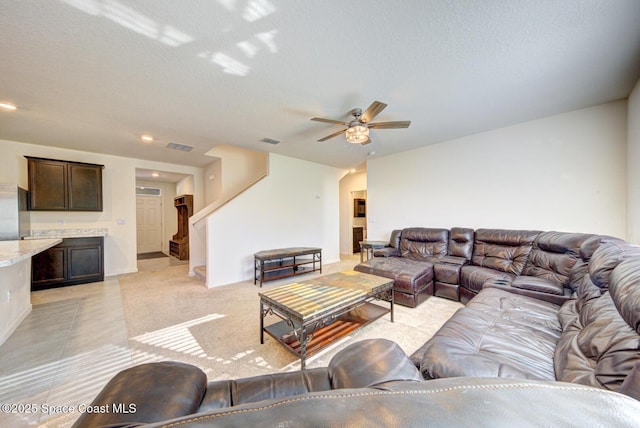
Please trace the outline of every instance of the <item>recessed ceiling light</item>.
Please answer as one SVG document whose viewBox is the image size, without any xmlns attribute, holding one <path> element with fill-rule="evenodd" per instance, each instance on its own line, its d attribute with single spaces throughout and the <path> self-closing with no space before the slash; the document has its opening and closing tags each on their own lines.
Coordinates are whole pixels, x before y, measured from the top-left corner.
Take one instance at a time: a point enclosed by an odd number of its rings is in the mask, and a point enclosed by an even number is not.
<svg viewBox="0 0 640 428">
<path fill-rule="evenodd" d="M 376 154 L 376 152 L 374 151 L 372 151 L 367 153 L 369 154 L 367 155 L 372 156 Z"/>
<path fill-rule="evenodd" d="M 355 173 L 356 171 L 356 169 L 354 168 L 350 170 L 351 173 Z"/>
<path fill-rule="evenodd" d="M 145 134 L 140 137 L 143 141 L 148 142 L 153 142 L 154 140 L 153 136 Z"/>
<path fill-rule="evenodd" d="M 17 110 L 17 107 L 14 105 L 10 103 L 4 102 L 0 102 L 0 108 L 1 108 L 7 111 L 13 111 Z"/>
<path fill-rule="evenodd" d="M 159 174 L 155 172 L 151 174 L 153 178 L 154 177 L 159 177 Z"/>
</svg>

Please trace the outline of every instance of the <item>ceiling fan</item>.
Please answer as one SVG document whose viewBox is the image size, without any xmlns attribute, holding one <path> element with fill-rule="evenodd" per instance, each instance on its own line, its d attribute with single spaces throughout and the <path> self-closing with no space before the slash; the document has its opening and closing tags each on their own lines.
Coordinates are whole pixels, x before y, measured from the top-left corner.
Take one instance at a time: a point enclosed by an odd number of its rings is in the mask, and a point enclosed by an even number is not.
<svg viewBox="0 0 640 428">
<path fill-rule="evenodd" d="M 321 122 L 346 126 L 347 128 L 327 136 L 318 140 L 318 142 L 323 142 L 344 133 L 346 134 L 346 140 L 350 143 L 366 145 L 370 143 L 369 133 L 369 129 L 381 129 L 408 128 L 411 122 L 409 121 L 400 121 L 369 123 L 369 122 L 386 108 L 387 104 L 375 100 L 364 112 L 359 108 L 353 108 L 350 113 L 354 116 L 354 120 L 347 122 L 337 120 L 313 117 L 311 120 Z"/>
</svg>

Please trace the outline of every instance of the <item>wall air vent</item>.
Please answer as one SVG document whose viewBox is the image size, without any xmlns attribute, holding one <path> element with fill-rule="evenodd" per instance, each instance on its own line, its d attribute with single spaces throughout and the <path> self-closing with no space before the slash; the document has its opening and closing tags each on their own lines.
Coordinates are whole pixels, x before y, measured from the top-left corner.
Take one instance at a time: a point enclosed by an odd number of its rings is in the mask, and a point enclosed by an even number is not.
<svg viewBox="0 0 640 428">
<path fill-rule="evenodd" d="M 191 146 L 183 145 L 175 143 L 170 143 L 166 146 L 169 150 L 170 149 L 187 152 L 191 151 L 194 148 Z"/>
<path fill-rule="evenodd" d="M 266 143 L 274 145 L 278 144 L 281 142 L 278 140 L 266 137 L 259 141 Z"/>
</svg>

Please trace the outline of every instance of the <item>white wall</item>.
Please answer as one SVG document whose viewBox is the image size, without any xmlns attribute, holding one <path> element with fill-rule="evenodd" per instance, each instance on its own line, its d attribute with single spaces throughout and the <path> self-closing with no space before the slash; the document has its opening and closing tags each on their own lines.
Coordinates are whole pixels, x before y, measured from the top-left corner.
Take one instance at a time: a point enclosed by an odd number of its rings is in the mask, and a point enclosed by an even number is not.
<svg viewBox="0 0 640 428">
<path fill-rule="evenodd" d="M 217 185 L 220 187 L 219 198 L 224 198 L 235 195 L 246 187 L 248 183 L 251 183 L 263 176 L 267 173 L 266 169 L 268 153 L 259 152 L 229 145 L 219 145 L 208 151 L 207 155 L 219 158 L 219 174 L 216 175 L 215 179 L 221 182 Z"/>
<path fill-rule="evenodd" d="M 258 251 L 277 248 L 306 246 L 322 248 L 323 264 L 339 261 L 339 180 L 343 172 L 335 168 L 274 154 L 269 154 L 269 175 L 216 211 L 206 220 L 209 246 L 207 269 L 207 286 L 212 287 L 253 278 L 253 254 Z"/>
<path fill-rule="evenodd" d="M 627 137 L 628 141 L 627 146 L 627 239 L 632 242 L 640 244 L 640 80 L 636 84 L 628 99 L 628 133 Z"/>
<path fill-rule="evenodd" d="M 608 234 L 624 238 L 626 230 L 626 101 L 619 101 L 528 122 L 368 161 L 367 168 L 369 239 L 388 239 L 391 230 L 411 226 L 439 227 L 504 228 L 572 231 Z"/>
<path fill-rule="evenodd" d="M 189 185 L 193 186 L 194 194 L 194 209 L 202 209 L 202 169 L 193 167 L 156 162 L 71 150 L 0 140 L 1 155 L 0 160 L 0 183 L 18 183 L 22 188 L 27 188 L 27 162 L 24 156 L 30 156 L 91 163 L 104 165 L 103 176 L 103 212 L 31 212 L 31 229 L 88 228 L 108 228 L 109 232 L 105 240 L 105 276 L 137 271 L 136 250 L 136 215 L 135 168 L 152 169 L 193 175 L 194 179 Z"/>
<path fill-rule="evenodd" d="M 367 178 L 366 173 L 349 173 L 342 178 L 339 183 L 340 193 L 340 253 L 348 255 L 353 254 L 353 248 L 352 243 L 353 233 L 352 228 L 357 220 L 353 215 L 353 196 L 352 192 L 357 191 L 362 191 L 367 189 Z"/>
<path fill-rule="evenodd" d="M 211 204 L 216 200 L 220 198 L 222 194 L 222 171 L 221 166 L 222 162 L 221 159 L 216 159 L 203 169 L 204 187 L 204 203 L 206 207 Z"/>
</svg>

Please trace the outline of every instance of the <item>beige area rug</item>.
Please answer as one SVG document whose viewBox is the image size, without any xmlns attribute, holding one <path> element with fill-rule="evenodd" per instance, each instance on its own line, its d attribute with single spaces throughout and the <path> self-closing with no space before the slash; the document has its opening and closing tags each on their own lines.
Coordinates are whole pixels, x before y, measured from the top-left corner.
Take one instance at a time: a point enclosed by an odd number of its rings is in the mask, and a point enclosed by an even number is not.
<svg viewBox="0 0 640 428">
<path fill-rule="evenodd" d="M 311 278 L 320 275 L 312 274 L 265 283 L 261 289 L 250 280 L 230 285 L 207 289 L 201 280 L 187 276 L 187 265 L 181 265 L 119 276 L 127 330 L 133 363 L 137 364 L 151 361 L 172 360 L 190 363 L 201 368 L 211 380 L 237 378 L 300 369 L 300 361 L 269 335 L 265 334 L 265 343 L 260 345 L 259 291 Z M 326 366 L 335 353 L 349 344 L 362 339 L 385 338 L 396 341 L 408 355 L 422 345 L 462 304 L 444 299 L 432 297 L 417 308 L 411 308 L 395 305 L 395 322 L 391 323 L 388 314 L 307 359 L 307 368 Z M 345 262 L 323 266 L 323 275 L 351 268 L 354 264 L 352 259 Z M 280 321 L 276 316 L 267 316 L 265 325 Z"/>
</svg>

